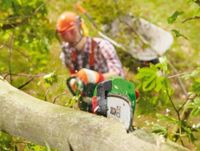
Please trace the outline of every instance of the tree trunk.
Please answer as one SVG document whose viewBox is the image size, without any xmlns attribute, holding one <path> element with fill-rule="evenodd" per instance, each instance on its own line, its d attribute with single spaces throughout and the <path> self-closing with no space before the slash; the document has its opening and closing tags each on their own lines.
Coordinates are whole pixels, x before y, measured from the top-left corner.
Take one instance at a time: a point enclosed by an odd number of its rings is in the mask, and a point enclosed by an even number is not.
<svg viewBox="0 0 200 151">
<path fill-rule="evenodd" d="M 163 140 L 156 136 L 151 137 L 147 140 L 142 138 L 144 134 L 140 132 L 140 137 L 133 133 L 127 134 L 122 124 L 116 121 L 99 116 L 84 112 L 64 107 L 46 102 L 35 98 L 13 87 L 8 83 L 0 78 L 0 130 L 3 130 L 13 135 L 20 136 L 27 139 L 31 141 L 42 145 L 47 144 L 52 148 L 62 151 L 132 151 L 157 151 L 187 150 L 173 143 L 166 141 L 159 141 Z"/>
</svg>

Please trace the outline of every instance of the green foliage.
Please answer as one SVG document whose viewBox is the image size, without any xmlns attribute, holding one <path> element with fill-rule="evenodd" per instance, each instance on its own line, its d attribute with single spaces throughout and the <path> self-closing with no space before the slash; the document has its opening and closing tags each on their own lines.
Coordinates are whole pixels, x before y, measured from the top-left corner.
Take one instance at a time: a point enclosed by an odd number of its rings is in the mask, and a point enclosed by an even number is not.
<svg viewBox="0 0 200 151">
<path fill-rule="evenodd" d="M 175 34 L 175 37 L 182 37 L 186 39 L 189 39 L 187 37 L 182 34 L 177 30 L 175 29 L 170 30 Z"/>
<path fill-rule="evenodd" d="M 22 67 L 30 69 L 25 72 L 33 72 L 42 71 L 47 64 L 48 56 L 48 51 L 50 47 L 50 42 L 54 36 L 54 32 L 51 27 L 49 20 L 47 17 L 47 11 L 46 4 L 41 0 L 30 1 L 26 0 L 2 0 L 0 3 L 1 7 L 0 12 L 1 13 L 0 20 L 1 26 L 0 37 L 1 44 L 8 46 L 3 49 L 8 49 L 13 54 L 10 58 L 13 64 L 12 71 L 16 73 L 16 72 L 20 72 L 20 68 L 14 68 L 14 66 L 21 66 L 21 70 L 22 72 Z M 16 53 L 21 53 L 18 61 L 12 58 L 18 54 Z M 0 65 L 5 66 L 5 62 L 0 61 Z M 5 69 L 4 72 L 6 72 L 10 69 Z M 23 64 L 22 61 L 20 61 L 23 60 Z"/>
<path fill-rule="evenodd" d="M 52 26 L 48 17 L 48 13 L 45 1 L 41 0 L 31 0 L 33 1 L 25 0 L 1 0 L 0 3 L 1 7 L 0 8 L 0 48 L 1 52 L 0 59 L 0 73 L 7 74 L 16 74 L 21 73 L 26 74 L 33 74 L 45 71 L 46 67 L 49 62 L 49 53 L 50 45 L 54 37 L 55 31 Z M 0 131 L 0 150 L 5 151 L 14 151 L 18 150 L 18 144 L 16 138 Z M 25 147 L 27 151 L 33 150 L 34 151 L 50 151 L 46 147 L 42 147 L 35 145 L 30 145 Z M 18 76 L 20 77 L 12 77 L 13 83 L 15 85 L 21 85 L 26 78 Z M 56 81 L 56 76 L 52 74 L 51 77 L 46 77 L 45 79 L 48 84 L 51 84 Z"/>
<path fill-rule="evenodd" d="M 53 45 L 53 54 L 48 52 L 52 48 L 50 45 L 55 35 L 55 23 L 57 16 L 56 12 L 61 12 L 73 7 L 77 0 L 50 1 L 51 3 L 40 0 L 0 0 L 0 9 L 0 49 L 1 53 L 0 58 L 0 73 L 9 73 L 10 68 L 12 73 L 26 73 L 31 75 L 40 73 L 44 73 L 47 76 L 41 77 L 39 84 L 36 80 L 29 86 L 24 89 L 27 92 L 43 99 L 48 88 L 48 97 L 53 98 L 62 92 L 65 86 L 65 79 L 66 75 L 61 79 L 59 74 L 67 74 L 63 71 L 58 72 L 57 68 L 61 66 L 57 61 L 54 66 L 48 65 L 58 58 L 58 53 L 57 46 Z M 200 34 L 196 34 L 199 32 L 199 23 L 196 19 L 191 23 L 189 18 L 199 16 L 199 0 L 176 1 L 172 0 L 167 1 L 167 4 L 162 0 L 151 1 L 147 0 L 135 0 L 131 1 L 125 0 L 110 0 L 106 1 L 92 0 L 86 0 L 81 2 L 100 29 L 105 24 L 109 29 L 113 21 L 121 16 L 130 13 L 144 18 L 155 24 L 172 31 L 175 37 L 185 37 L 175 39 L 174 44 L 168 53 L 169 58 L 174 62 L 180 73 L 185 72 L 191 73 L 180 77 L 186 83 L 186 88 L 196 95 L 193 102 L 188 106 L 192 111 L 192 115 L 199 117 L 199 99 L 200 91 L 199 70 L 196 70 L 194 66 L 199 66 L 199 44 Z M 174 79 L 168 79 L 168 75 L 171 73 L 171 69 L 169 69 L 165 61 L 157 65 L 152 65 L 148 68 L 140 69 L 137 78 L 137 84 L 140 91 L 140 99 L 138 103 L 139 113 L 147 113 L 145 119 L 152 119 L 155 113 L 163 113 L 163 109 L 167 103 L 170 110 L 169 99 L 171 97 L 176 101 L 175 105 L 179 106 L 182 104 L 181 91 L 175 87 L 177 85 Z M 166 116 L 157 115 L 156 119 L 160 119 L 162 123 L 154 125 L 153 130 L 157 133 L 161 134 L 170 139 L 174 135 L 181 137 L 187 137 L 191 141 L 195 140 L 194 133 L 194 129 L 187 123 L 176 119 L 174 113 L 170 115 Z M 112 38 L 127 46 L 129 45 L 134 36 L 131 30 L 128 30 L 127 25 L 120 25 L 121 31 Z M 16 142 L 9 136 L 1 133 L 0 138 L 0 150 L 15 150 Z M 123 54 L 121 57 L 123 63 L 131 70 L 132 66 L 138 67 L 135 61 L 129 54 Z M 25 142 L 26 143 L 25 150 L 44 151 L 49 151 L 48 145 L 44 147 Z M 70 99 L 65 96 L 64 101 L 69 100 L 65 105 L 68 107 L 73 107 L 79 98 L 78 96 Z M 26 80 L 24 77 L 13 77 L 14 85 L 19 85 Z M 82 13 L 81 15 L 85 20 L 92 34 L 96 34 L 88 20 Z M 170 131 L 170 126 L 178 126 L 181 131 L 177 133 Z M 196 125 L 196 120 L 189 121 Z M 9 68 L 9 62 L 11 62 L 11 66 Z M 136 43 L 140 40 L 137 38 Z M 58 69 L 64 70 L 63 67 Z M 183 23 L 184 19 L 188 19 Z M 169 24 L 165 20 L 167 19 Z"/>
<path fill-rule="evenodd" d="M 25 146 L 24 151 L 54 151 L 56 150 L 51 150 L 49 146 L 48 145 L 44 146 L 34 145 L 36 144 L 31 143 L 27 143 Z"/>
<path fill-rule="evenodd" d="M 167 19 L 169 24 L 171 24 L 175 22 L 177 20 L 178 16 L 182 15 L 184 12 L 182 11 L 176 11 Z"/>
<path fill-rule="evenodd" d="M 126 14 L 130 10 L 132 2 L 131 1 L 117 0 L 107 0 L 106 3 L 104 1 L 94 0 L 88 0 L 84 2 L 83 1 L 83 5 L 91 16 L 94 16 L 97 23 L 98 24 L 108 24 L 110 23 L 120 15 L 122 15 Z M 103 14 L 105 15 L 102 15 Z"/>
<path fill-rule="evenodd" d="M 187 107 L 192 109 L 191 115 L 195 116 L 199 116 L 200 114 L 200 98 L 198 97 L 193 100 L 195 101 L 191 103 L 188 105 L 189 106 Z"/>
<path fill-rule="evenodd" d="M 185 137 L 189 139 L 189 141 L 193 142 L 193 143 L 198 139 L 195 136 L 194 132 L 197 132 L 193 130 L 191 126 L 189 126 L 187 122 L 178 120 L 171 116 L 167 115 L 157 114 L 158 119 L 165 122 L 166 124 L 167 122 L 167 126 L 164 127 L 158 124 L 157 124 L 152 128 L 152 132 L 160 134 L 166 137 L 167 138 L 174 140 L 177 140 L 179 138 Z M 169 129 L 169 127 L 177 128 L 179 129 L 171 130 Z M 176 131 L 177 130 L 179 131 Z"/>
<path fill-rule="evenodd" d="M 0 150 L 3 151 L 7 151 L 14 150 L 14 148 L 12 144 L 12 137 L 9 135 L 1 131 L 0 132 Z"/>
<path fill-rule="evenodd" d="M 195 69 L 190 73 L 185 75 L 184 78 L 185 80 L 189 80 L 189 78 L 192 82 L 191 91 L 198 96 L 200 96 L 200 77 L 199 79 L 200 75 L 200 68 L 199 67 Z"/>
<path fill-rule="evenodd" d="M 75 106 L 78 102 L 79 101 L 81 96 L 79 95 L 75 96 L 74 96 L 67 101 L 65 105 L 66 107 L 70 107 L 71 108 Z"/>
<path fill-rule="evenodd" d="M 51 149 L 47 143 L 46 146 L 42 146 L 34 144 L 29 142 L 25 142 L 25 141 L 19 138 L 11 136 L 8 134 L 4 132 L 0 131 L 0 151 L 23 151 L 18 148 L 23 148 L 23 150 L 24 151 L 57 151 L 52 149 Z M 19 146 L 24 146 L 22 147 Z"/>
<path fill-rule="evenodd" d="M 168 132 L 167 128 L 158 124 L 155 124 L 152 128 L 152 132 L 163 136 L 166 138 L 168 137 Z"/>
<path fill-rule="evenodd" d="M 193 83 L 192 88 L 193 92 L 197 94 L 198 95 L 200 95 L 200 79 L 196 79 Z"/>
<path fill-rule="evenodd" d="M 137 86 L 140 91 L 141 95 L 141 101 L 145 96 L 147 97 L 149 102 L 154 105 L 162 104 L 166 104 L 167 103 L 169 99 L 169 95 L 171 96 L 173 92 L 168 79 L 166 77 L 168 70 L 166 62 L 163 62 L 163 63 L 155 65 L 150 65 L 150 67 L 148 68 L 143 68 L 139 69 L 138 73 L 136 76 L 136 77 L 139 81 Z"/>
<path fill-rule="evenodd" d="M 56 76 L 55 72 L 53 72 L 48 74 L 44 76 L 43 75 L 43 79 L 44 79 L 46 84 L 51 86 L 52 84 L 57 82 L 57 74 Z"/>
</svg>

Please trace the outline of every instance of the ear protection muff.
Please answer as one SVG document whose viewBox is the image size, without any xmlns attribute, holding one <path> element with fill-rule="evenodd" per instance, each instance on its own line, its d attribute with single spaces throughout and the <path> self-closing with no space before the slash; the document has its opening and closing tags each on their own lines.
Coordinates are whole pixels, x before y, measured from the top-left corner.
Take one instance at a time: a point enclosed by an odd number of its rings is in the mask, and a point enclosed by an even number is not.
<svg viewBox="0 0 200 151">
<path fill-rule="evenodd" d="M 77 23 L 81 33 L 83 36 L 88 36 L 89 35 L 89 31 L 85 24 L 83 19 L 79 16 L 77 16 Z"/>
</svg>

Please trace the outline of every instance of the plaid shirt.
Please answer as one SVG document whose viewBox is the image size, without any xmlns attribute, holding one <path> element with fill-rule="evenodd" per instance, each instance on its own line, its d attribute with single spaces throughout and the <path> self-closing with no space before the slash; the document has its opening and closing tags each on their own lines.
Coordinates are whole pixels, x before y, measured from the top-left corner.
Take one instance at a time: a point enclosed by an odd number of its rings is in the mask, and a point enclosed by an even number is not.
<svg viewBox="0 0 200 151">
<path fill-rule="evenodd" d="M 94 61 L 93 70 L 94 70 L 101 73 L 112 72 L 116 73 L 116 74 L 121 76 L 124 77 L 124 73 L 122 67 L 122 65 L 117 55 L 114 47 L 106 40 L 99 38 L 93 38 L 93 39 L 97 44 L 97 45 L 94 49 Z M 85 45 L 83 51 L 79 51 L 79 53 L 74 47 L 70 47 L 67 42 L 62 45 L 62 50 L 63 50 L 60 55 L 60 57 L 64 65 L 69 68 L 71 73 L 74 73 L 82 68 L 86 68 L 91 69 L 88 59 L 89 55 L 90 56 L 92 49 L 91 50 L 92 44 L 92 38 L 88 37 L 87 37 Z M 86 62 L 83 60 L 87 60 Z"/>
</svg>

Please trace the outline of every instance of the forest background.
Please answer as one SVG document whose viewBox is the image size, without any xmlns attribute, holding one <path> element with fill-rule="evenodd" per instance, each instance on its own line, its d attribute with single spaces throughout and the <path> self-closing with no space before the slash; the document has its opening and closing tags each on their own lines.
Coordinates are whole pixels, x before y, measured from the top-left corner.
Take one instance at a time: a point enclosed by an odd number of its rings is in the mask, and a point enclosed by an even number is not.
<svg viewBox="0 0 200 151">
<path fill-rule="evenodd" d="M 107 0 L 106 2 L 97 0 L 84 0 L 80 1 L 74 0 L 50 0 L 46 1 L 40 0 L 0 0 L 0 29 L 0 75 L 10 82 L 14 86 L 33 96 L 49 102 L 73 108 L 74 100 L 65 85 L 65 81 L 69 74 L 65 67 L 61 63 L 59 56 L 61 49 L 55 33 L 56 20 L 63 11 L 69 10 L 77 12 L 83 19 L 90 35 L 98 36 L 98 32 L 93 26 L 86 16 L 75 8 L 75 4 L 80 3 L 92 17 L 98 28 L 100 30 L 110 37 L 126 46 L 130 44 L 131 38 L 139 38 L 129 31 L 124 24 L 120 24 L 121 30 L 114 36 L 111 29 L 112 23 L 121 16 L 130 14 L 137 18 L 143 18 L 156 25 L 170 32 L 174 37 L 174 41 L 172 46 L 163 57 L 161 63 L 157 65 L 152 65 L 148 68 L 140 69 L 136 74 L 133 70 L 136 66 L 135 59 L 119 48 L 116 48 L 124 67 L 128 73 L 127 79 L 134 82 L 140 92 L 140 97 L 138 101 L 133 124 L 137 128 L 144 129 L 148 131 L 157 133 L 192 150 L 200 150 L 200 135 L 199 131 L 200 125 L 199 121 L 200 109 L 200 47 L 199 43 L 200 37 L 200 0 L 178 0 L 174 1 L 170 0 L 166 1 L 160 0 Z M 36 151 L 51 150 L 48 146 L 39 146 L 21 138 L 11 136 L 4 132 L 0 132 L 0 150 L 32 150 Z"/>
</svg>

